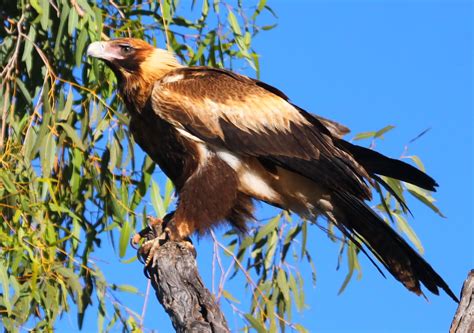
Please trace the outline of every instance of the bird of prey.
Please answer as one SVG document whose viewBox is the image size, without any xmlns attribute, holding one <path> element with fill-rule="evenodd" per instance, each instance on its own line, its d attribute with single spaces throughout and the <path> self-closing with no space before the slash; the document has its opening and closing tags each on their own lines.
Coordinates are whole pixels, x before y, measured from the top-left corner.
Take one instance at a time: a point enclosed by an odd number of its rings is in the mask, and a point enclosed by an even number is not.
<svg viewBox="0 0 474 333">
<path fill-rule="evenodd" d="M 336 122 L 311 114 L 292 103 L 283 92 L 265 83 L 224 69 L 182 66 L 170 52 L 152 46 L 141 39 L 125 38 L 91 43 L 86 51 L 89 56 L 102 59 L 117 76 L 119 92 L 130 115 L 130 131 L 139 145 L 159 166 L 174 184 L 179 197 L 173 219 L 165 226 L 168 239 L 179 241 L 196 232 L 203 233 L 222 222 L 229 223 L 238 230 L 245 230 L 245 223 L 252 218 L 254 199 L 291 211 L 311 220 L 321 215 L 334 224 L 362 250 L 364 244 L 397 280 L 411 291 L 422 295 L 421 284 L 434 294 L 439 294 L 439 287 L 457 302 L 456 297 L 447 284 L 421 256 L 364 202 L 371 199 L 371 190 L 375 183 L 387 186 L 379 175 L 395 178 L 434 192 L 437 184 L 431 177 L 412 166 L 369 149 L 349 143 L 341 138 L 350 130 Z"/>
</svg>

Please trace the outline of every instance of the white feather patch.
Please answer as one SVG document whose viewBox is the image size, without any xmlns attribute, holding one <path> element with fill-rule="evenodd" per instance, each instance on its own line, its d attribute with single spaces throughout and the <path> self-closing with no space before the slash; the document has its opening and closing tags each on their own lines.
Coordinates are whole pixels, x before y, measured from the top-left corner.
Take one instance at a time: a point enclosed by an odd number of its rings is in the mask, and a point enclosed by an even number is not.
<svg viewBox="0 0 474 333">
<path fill-rule="evenodd" d="M 278 193 L 269 185 L 265 179 L 260 176 L 257 172 L 244 163 L 242 161 L 240 157 L 230 152 L 230 151 L 221 149 L 216 151 L 217 156 L 228 164 L 239 176 L 240 186 L 246 189 L 250 192 L 256 197 L 267 200 L 272 200 L 279 197 Z"/>
<path fill-rule="evenodd" d="M 267 200 L 274 200 L 279 197 L 279 194 L 259 175 L 250 169 L 245 169 L 245 171 L 241 173 L 239 178 L 241 185 L 245 188 L 251 188 L 254 193 L 255 193 L 257 197 Z"/>
<path fill-rule="evenodd" d="M 242 163 L 239 157 L 229 151 L 225 150 L 217 150 L 216 153 L 220 159 L 221 158 L 224 161 L 233 169 L 237 172 L 241 167 Z"/>
<path fill-rule="evenodd" d="M 184 78 L 184 75 L 180 74 L 176 74 L 178 75 L 172 75 L 166 76 L 162 79 L 162 83 L 171 83 L 176 82 Z"/>
<path fill-rule="evenodd" d="M 195 136 L 191 134 L 185 130 L 181 128 L 176 127 L 176 130 L 182 135 L 187 138 L 199 143 L 204 143 L 204 141 Z"/>
</svg>

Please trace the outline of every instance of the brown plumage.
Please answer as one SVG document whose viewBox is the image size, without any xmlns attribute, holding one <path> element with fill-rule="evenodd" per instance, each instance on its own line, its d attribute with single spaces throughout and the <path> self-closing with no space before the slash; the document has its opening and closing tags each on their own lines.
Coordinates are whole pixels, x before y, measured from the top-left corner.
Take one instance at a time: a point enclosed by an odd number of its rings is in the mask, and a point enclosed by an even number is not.
<svg viewBox="0 0 474 333">
<path fill-rule="evenodd" d="M 286 95 L 277 89 L 264 83 L 226 70 L 203 67 L 182 67 L 169 52 L 155 48 L 139 39 L 121 39 L 105 42 L 95 42 L 88 47 L 88 55 L 104 60 L 117 76 L 120 93 L 131 116 L 130 130 L 138 144 L 144 149 L 174 183 L 179 197 L 177 208 L 172 221 L 167 227 L 170 238 L 180 240 L 195 232 L 204 233 L 219 222 L 227 221 L 240 230 L 244 230 L 246 221 L 252 218 L 253 198 L 313 219 L 322 214 L 360 247 L 364 244 L 394 277 L 415 293 L 422 294 L 420 283 L 437 295 L 439 287 L 457 302 L 456 297 L 443 280 L 423 258 L 417 253 L 373 211 L 363 201 L 371 199 L 371 187 L 377 182 L 385 185 L 379 175 L 389 176 L 434 191 L 437 184 L 430 176 L 407 164 L 343 140 L 342 136 L 349 132 L 347 128 L 333 121 L 313 115 L 290 103 Z"/>
</svg>

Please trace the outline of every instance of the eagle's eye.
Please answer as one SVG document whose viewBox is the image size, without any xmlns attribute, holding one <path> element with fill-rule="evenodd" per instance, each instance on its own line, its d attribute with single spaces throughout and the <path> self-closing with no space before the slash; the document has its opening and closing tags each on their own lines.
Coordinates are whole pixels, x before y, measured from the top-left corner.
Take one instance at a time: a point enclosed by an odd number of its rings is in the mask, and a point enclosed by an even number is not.
<svg viewBox="0 0 474 333">
<path fill-rule="evenodd" d="M 127 55 L 131 53 L 133 49 L 133 47 L 132 47 L 128 44 L 121 44 L 119 45 L 121 49 L 121 51 L 122 53 Z"/>
</svg>

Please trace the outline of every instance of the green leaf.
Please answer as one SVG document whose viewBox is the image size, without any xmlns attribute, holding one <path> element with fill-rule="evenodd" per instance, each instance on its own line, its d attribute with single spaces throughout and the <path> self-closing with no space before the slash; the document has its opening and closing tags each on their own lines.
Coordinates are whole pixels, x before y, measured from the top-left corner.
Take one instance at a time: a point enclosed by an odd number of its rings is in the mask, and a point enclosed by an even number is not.
<svg viewBox="0 0 474 333">
<path fill-rule="evenodd" d="M 299 324 L 295 324 L 294 327 L 299 333 L 309 333 L 309 332 L 306 328 Z"/>
<path fill-rule="evenodd" d="M 162 197 L 161 196 L 159 187 L 157 183 L 153 180 L 152 181 L 151 198 L 152 204 L 158 217 L 162 217 L 166 215 L 166 212 Z"/>
<path fill-rule="evenodd" d="M 79 148 L 80 150 L 85 151 L 86 149 L 85 145 L 84 144 L 80 139 L 77 133 L 68 123 L 61 122 L 56 124 L 58 125 L 58 126 L 63 128 L 69 138 L 71 139 L 75 146 Z"/>
<path fill-rule="evenodd" d="M 165 185 L 165 192 L 164 196 L 163 205 L 166 212 L 169 208 L 171 201 L 174 188 L 173 184 L 170 179 L 167 179 Z"/>
<path fill-rule="evenodd" d="M 302 224 L 302 239 L 301 252 L 300 257 L 302 258 L 304 257 L 306 252 L 307 234 L 307 221 L 303 221 Z"/>
<path fill-rule="evenodd" d="M 69 115 L 72 110 L 72 106 L 74 99 L 72 88 L 70 87 L 66 100 L 65 106 L 64 107 L 58 115 L 58 120 L 60 121 L 66 121 Z"/>
<path fill-rule="evenodd" d="M 61 7 L 60 21 L 59 28 L 58 27 L 57 33 L 54 50 L 54 54 L 57 58 L 60 54 L 61 46 L 61 41 L 63 37 L 64 33 L 64 28 L 70 12 L 70 8 L 67 4 L 63 4 Z"/>
<path fill-rule="evenodd" d="M 384 134 L 393 129 L 394 127 L 395 129 L 395 126 L 389 125 L 379 130 L 374 134 L 374 138 L 382 138 L 383 134 Z"/>
<path fill-rule="evenodd" d="M 360 267 L 357 256 L 357 249 L 356 245 L 352 242 L 349 242 L 347 247 L 346 248 L 347 253 L 348 265 L 349 270 L 338 292 L 338 295 L 342 294 L 346 287 L 350 281 L 355 270 L 359 270 L 359 278 L 360 276 Z"/>
<path fill-rule="evenodd" d="M 408 158 L 414 161 L 418 168 L 419 169 L 424 172 L 426 172 L 425 167 L 421 160 L 418 156 L 414 155 L 410 156 L 404 156 L 404 158 Z"/>
<path fill-rule="evenodd" d="M 95 19 L 94 21 L 95 25 L 96 40 L 100 40 L 101 39 L 101 35 L 103 28 L 103 23 L 102 16 L 103 14 L 100 8 L 96 7 L 94 7 Z"/>
<path fill-rule="evenodd" d="M 397 222 L 397 225 L 404 234 L 407 235 L 408 239 L 412 242 L 417 249 L 419 253 L 423 254 L 424 253 L 424 249 L 422 245 L 420 240 L 414 231 L 408 223 L 403 217 L 398 214 L 394 214 L 395 217 Z"/>
<path fill-rule="evenodd" d="M 117 285 L 113 284 L 115 285 L 112 285 L 112 289 L 114 290 L 118 290 L 124 292 L 136 294 L 138 294 L 138 288 L 137 288 L 134 286 L 129 285 L 125 284 Z"/>
<path fill-rule="evenodd" d="M 23 82 L 18 78 L 16 78 L 15 82 L 23 95 L 29 104 L 32 104 L 32 98 L 29 92 L 26 88 Z"/>
<path fill-rule="evenodd" d="M 209 0 L 203 0 L 203 6 L 202 4 L 201 14 L 204 18 L 207 17 L 209 10 Z"/>
<path fill-rule="evenodd" d="M 240 27 L 240 26 L 236 17 L 232 11 L 230 10 L 229 10 L 227 19 L 234 34 L 241 36 L 242 34 Z"/>
<path fill-rule="evenodd" d="M 49 9 L 50 7 L 49 0 L 40 0 L 42 8 L 42 13 L 40 22 L 43 30 L 46 31 L 48 30 L 49 16 Z"/>
<path fill-rule="evenodd" d="M 426 191 L 414 185 L 407 183 L 406 184 L 409 193 L 411 194 L 417 199 L 434 211 L 435 213 L 444 218 L 446 217 L 440 210 L 435 204 L 434 206 L 435 199 Z"/>
<path fill-rule="evenodd" d="M 15 193 L 17 192 L 16 187 L 14 182 L 15 181 L 10 178 L 12 175 L 5 170 L 4 169 L 0 169 L 0 178 L 2 181 L 1 185 L 5 187 L 9 193 Z"/>
<path fill-rule="evenodd" d="M 291 301 L 290 296 L 290 292 L 287 280 L 285 271 L 283 269 L 279 269 L 277 275 L 277 283 L 279 288 L 282 293 L 286 303 L 290 303 Z"/>
<path fill-rule="evenodd" d="M 46 137 L 45 145 L 42 150 L 41 153 L 41 164 L 44 178 L 45 177 L 49 177 L 50 174 L 53 167 L 53 165 L 56 153 L 56 142 L 53 134 L 52 133 L 48 133 Z"/>
<path fill-rule="evenodd" d="M 127 248 L 129 244 L 129 242 L 131 235 L 131 229 L 130 225 L 128 221 L 125 221 L 122 226 L 120 234 L 119 247 L 119 255 L 121 259 L 125 256 Z"/>
<path fill-rule="evenodd" d="M 362 132 L 356 135 L 353 139 L 355 141 L 364 139 L 371 138 L 375 136 L 377 132 L 373 131 L 369 131 L 371 132 Z"/>
<path fill-rule="evenodd" d="M 227 299 L 233 302 L 234 303 L 240 304 L 240 301 L 236 299 L 233 295 L 226 290 L 223 290 L 222 293 L 223 296 Z"/>
<path fill-rule="evenodd" d="M 10 302 L 10 286 L 8 276 L 7 267 L 5 266 L 3 261 L 1 261 L 0 264 L 0 281 L 2 285 L 2 289 L 3 291 L 1 295 L 2 295 L 3 304 L 5 307 L 7 311 L 8 316 L 12 316 L 12 305 Z"/>
<path fill-rule="evenodd" d="M 253 328 L 257 330 L 258 333 L 266 333 L 267 331 L 263 322 L 261 322 L 255 318 L 250 314 L 245 314 L 244 316 L 249 323 Z"/>
<path fill-rule="evenodd" d="M 215 14 L 219 14 L 219 8 L 220 0 L 215 0 L 213 1 L 213 5 L 214 11 L 217 13 Z"/>
<path fill-rule="evenodd" d="M 32 67 L 33 51 L 34 43 L 36 39 L 36 33 L 35 26 L 31 25 L 29 31 L 28 35 L 25 41 L 25 45 L 23 55 L 21 60 L 25 62 L 28 75 L 30 76 Z"/>
<path fill-rule="evenodd" d="M 282 260 L 285 260 L 287 253 L 290 247 L 293 243 L 297 236 L 301 230 L 301 225 L 297 225 L 291 229 L 286 236 L 284 241 L 283 244 L 282 256 Z"/>
<path fill-rule="evenodd" d="M 400 181 L 393 178 L 383 176 L 381 177 L 385 182 L 397 195 L 400 199 L 405 205 L 406 207 L 406 202 L 404 196 L 404 192 Z M 405 211 L 405 207 L 403 207 L 404 212 Z"/>
<path fill-rule="evenodd" d="M 72 8 L 69 13 L 68 20 L 68 32 L 69 36 L 72 36 L 74 33 L 77 27 L 78 23 L 78 14 L 75 8 Z"/>
<path fill-rule="evenodd" d="M 42 7 L 38 1 L 39 0 L 31 0 L 29 1 L 31 5 L 34 9 L 35 9 L 37 13 L 41 16 L 41 15 L 43 12 Z"/>
<path fill-rule="evenodd" d="M 85 13 L 86 14 L 85 17 L 94 15 L 94 12 L 92 8 L 89 4 L 87 0 L 77 0 L 77 2 L 78 4 Z"/>
<path fill-rule="evenodd" d="M 260 229 L 255 237 L 255 238 L 254 242 L 257 243 L 261 240 L 277 227 L 279 223 L 281 218 L 281 214 L 279 214 L 276 216 L 268 222 L 267 223 L 266 225 L 261 228 Z"/>
<path fill-rule="evenodd" d="M 278 24 L 271 24 L 273 25 L 268 25 L 262 26 L 262 30 L 265 30 L 266 31 L 274 29 Z"/>
<path fill-rule="evenodd" d="M 293 274 L 289 274 L 289 278 L 288 281 L 291 293 L 292 293 L 295 304 L 298 311 L 301 311 L 304 307 L 304 301 L 302 297 L 300 297 L 300 291 L 297 285 L 296 279 L 294 278 Z"/>
<path fill-rule="evenodd" d="M 73 220 L 79 221 L 82 219 L 70 209 L 66 207 L 60 206 L 52 202 L 49 202 L 48 204 L 50 209 L 55 212 L 61 213 L 65 213 L 69 215 Z M 80 230 L 79 230 L 75 232 L 80 232 Z"/>
<path fill-rule="evenodd" d="M 264 8 L 266 6 L 267 0 L 259 0 L 257 7 L 252 17 L 252 19 L 256 19 L 257 17 L 261 12 Z"/>
<path fill-rule="evenodd" d="M 265 269 L 269 269 L 274 261 L 274 257 L 277 249 L 278 241 L 278 235 L 276 231 L 273 231 L 267 242 L 267 246 L 268 250 L 264 257 L 264 267 Z"/>
<path fill-rule="evenodd" d="M 168 22 L 171 21 L 171 6 L 170 1 L 172 0 L 162 0 L 161 5 L 162 3 L 162 11 L 163 19 Z"/>
<path fill-rule="evenodd" d="M 77 37 L 76 49 L 75 54 L 76 66 L 79 67 L 82 65 L 82 61 L 84 54 L 84 49 L 85 45 L 88 40 L 88 33 L 87 31 L 84 27 L 79 34 L 78 39 Z"/>
</svg>

